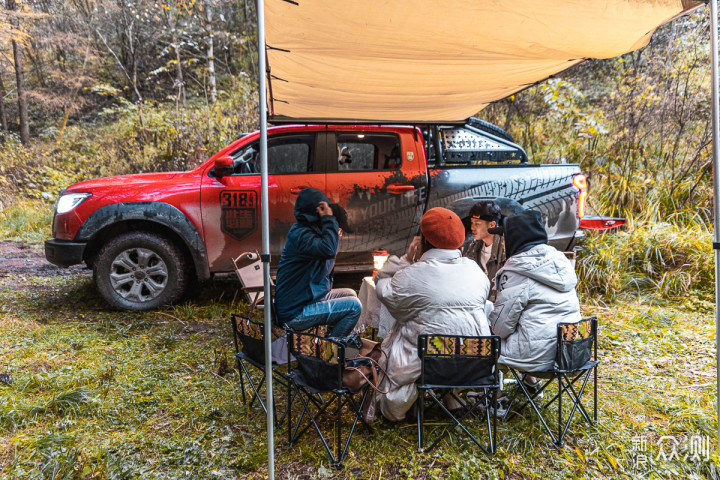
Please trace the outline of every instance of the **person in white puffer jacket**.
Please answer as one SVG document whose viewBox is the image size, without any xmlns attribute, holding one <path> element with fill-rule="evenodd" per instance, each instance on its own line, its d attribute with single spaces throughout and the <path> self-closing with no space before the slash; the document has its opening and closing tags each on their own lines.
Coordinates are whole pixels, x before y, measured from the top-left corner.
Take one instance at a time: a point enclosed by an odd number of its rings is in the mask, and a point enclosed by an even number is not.
<svg viewBox="0 0 720 480">
<path fill-rule="evenodd" d="M 505 219 L 503 225 L 507 260 L 503 268 L 497 272 L 495 283 L 498 292 L 493 311 L 489 317 L 493 333 L 501 337 L 501 355 L 498 362 L 526 372 L 541 371 L 553 367 L 556 352 L 557 324 L 561 322 L 573 322 L 581 319 L 579 301 L 576 293 L 577 277 L 571 263 L 564 254 L 547 244 L 547 234 L 538 211 L 526 210 Z"/>
<path fill-rule="evenodd" d="M 485 312 L 485 304 L 491 283 L 476 262 L 462 256 L 459 249 L 465 238 L 465 229 L 459 217 L 452 211 L 437 207 L 426 212 L 421 221 L 422 242 L 418 236 L 402 258 L 391 257 L 376 277 L 378 298 L 395 318 L 395 322 L 382 344 L 383 356 L 380 363 L 387 372 L 379 388 L 378 404 L 383 416 L 392 421 L 402 421 L 417 397 L 416 381 L 419 377 L 421 364 L 417 351 L 417 337 L 422 334 L 458 335 L 471 336 L 490 335 L 490 328 Z M 417 262 L 412 263 L 418 252 L 422 254 Z M 448 404 L 451 409 L 460 406 Z"/>
</svg>

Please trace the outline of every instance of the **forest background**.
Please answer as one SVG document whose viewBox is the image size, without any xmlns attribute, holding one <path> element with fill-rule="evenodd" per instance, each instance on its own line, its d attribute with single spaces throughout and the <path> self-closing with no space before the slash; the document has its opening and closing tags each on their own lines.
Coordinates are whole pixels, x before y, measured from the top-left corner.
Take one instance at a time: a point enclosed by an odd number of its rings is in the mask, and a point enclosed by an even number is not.
<svg viewBox="0 0 720 480">
<path fill-rule="evenodd" d="M 563 478 L 569 468 L 580 477 L 631 473 L 631 436 L 642 430 L 657 438 L 700 433 L 715 437 L 715 383 L 692 383 L 714 377 L 711 149 L 710 36 L 707 8 L 701 8 L 658 29 L 647 48 L 614 59 L 590 61 L 488 107 L 477 115 L 508 130 L 536 163 L 578 163 L 590 181 L 590 213 L 628 217 L 628 226 L 612 233 L 590 234 L 577 261 L 584 312 L 601 316 L 603 369 L 601 411 L 607 420 L 589 435 L 575 438 L 575 449 L 555 455 L 509 424 L 498 454 L 491 459 L 462 457 L 462 449 L 429 459 L 395 447 L 399 436 L 413 437 L 409 429 L 391 426 L 356 448 L 364 453 L 350 461 L 349 479 L 358 466 L 366 472 L 423 478 L 477 478 L 480 473 Z M 251 0 L 0 0 L 0 239 L 39 245 L 49 237 L 54 203 L 60 191 L 74 182 L 103 176 L 193 168 L 236 137 L 258 128 L 256 16 Z M 252 472 L 264 476 L 263 416 L 256 412 L 249 423 L 227 376 L 228 313 L 241 306 L 220 297 L 143 314 L 109 312 L 94 293 L 90 278 L 27 278 L 30 289 L 21 293 L 0 273 L 0 367 L 15 377 L 12 387 L 0 386 L 0 463 L 7 478 L 209 478 L 221 471 L 229 478 Z M 310 445 L 282 451 L 283 478 L 325 478 L 327 470 L 308 468 L 324 461 L 323 450 Z M 669 475 L 720 478 L 717 460 L 701 468 L 690 462 L 654 463 L 657 472 Z M 521 425 L 542 436 L 531 423 Z M 382 459 L 368 466 L 366 458 Z"/>
</svg>

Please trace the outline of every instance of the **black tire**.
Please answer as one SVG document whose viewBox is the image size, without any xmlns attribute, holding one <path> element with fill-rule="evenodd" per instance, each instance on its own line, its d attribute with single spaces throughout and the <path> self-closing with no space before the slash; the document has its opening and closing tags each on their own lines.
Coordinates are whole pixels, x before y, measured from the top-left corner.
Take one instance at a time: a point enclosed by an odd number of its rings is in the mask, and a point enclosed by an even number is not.
<svg viewBox="0 0 720 480">
<path fill-rule="evenodd" d="M 467 124 L 486 132 L 496 136 L 514 143 L 512 136 L 506 131 L 498 126 L 484 120 L 480 119 L 476 117 L 469 117 L 467 120 Z"/>
<path fill-rule="evenodd" d="M 176 302 L 182 297 L 188 284 L 188 275 L 183 255 L 174 244 L 162 236 L 147 232 L 136 231 L 123 234 L 107 242 L 99 251 L 93 263 L 93 277 L 99 294 L 113 307 L 119 309 L 138 311 L 150 310 Z"/>
</svg>

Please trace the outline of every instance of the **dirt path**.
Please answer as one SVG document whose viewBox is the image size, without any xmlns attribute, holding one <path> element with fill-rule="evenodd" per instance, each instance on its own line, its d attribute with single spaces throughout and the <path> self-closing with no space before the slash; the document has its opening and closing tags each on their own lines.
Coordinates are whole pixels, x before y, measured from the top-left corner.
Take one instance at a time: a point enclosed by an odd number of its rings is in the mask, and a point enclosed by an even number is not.
<svg viewBox="0 0 720 480">
<path fill-rule="evenodd" d="M 92 274 L 83 264 L 64 268 L 58 267 L 50 263 L 45 259 L 43 243 L 27 243 L 12 241 L 0 240 L 0 278 L 10 279 L 17 277 L 19 281 L 25 280 L 21 277 L 32 276 L 41 277 L 87 275 Z M 334 288 L 351 288 L 358 289 L 365 274 L 353 273 L 336 274 Z M 230 279 L 234 281 L 234 275 L 229 275 Z"/>
<path fill-rule="evenodd" d="M 21 242 L 0 240 L 0 277 L 29 276 L 38 276 L 42 277 L 53 276 L 64 276 L 75 275 L 87 271 L 84 265 L 77 265 L 67 268 L 61 268 L 51 264 L 45 259 L 43 243 L 31 244 Z"/>
</svg>

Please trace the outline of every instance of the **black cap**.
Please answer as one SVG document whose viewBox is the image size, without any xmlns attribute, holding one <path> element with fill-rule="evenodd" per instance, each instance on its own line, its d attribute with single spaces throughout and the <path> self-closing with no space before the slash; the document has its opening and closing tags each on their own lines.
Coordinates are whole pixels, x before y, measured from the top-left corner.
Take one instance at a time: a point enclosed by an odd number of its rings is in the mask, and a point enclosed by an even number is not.
<svg viewBox="0 0 720 480">
<path fill-rule="evenodd" d="M 501 215 L 501 208 L 493 201 L 481 201 L 474 204 L 471 208 L 469 214 L 471 218 L 474 217 L 490 222 L 492 221 L 499 222 Z"/>
<path fill-rule="evenodd" d="M 543 223 L 541 215 L 538 211 L 532 210 L 525 210 L 505 219 L 504 225 L 506 230 L 505 241 L 505 245 L 506 253 L 508 258 L 518 253 L 522 253 L 539 244 L 547 244 L 548 240 L 547 232 Z"/>
<path fill-rule="evenodd" d="M 348 220 L 348 216 L 346 211 L 343 207 L 338 204 L 332 203 L 330 206 L 333 212 L 333 216 L 337 219 L 339 226 L 344 232 L 349 233 L 354 233 L 354 229 L 349 225 Z"/>
<path fill-rule="evenodd" d="M 504 236 L 504 229 L 503 225 L 499 224 L 495 227 L 489 228 L 487 230 L 489 234 L 498 235 L 502 236 L 503 234 Z"/>
</svg>

